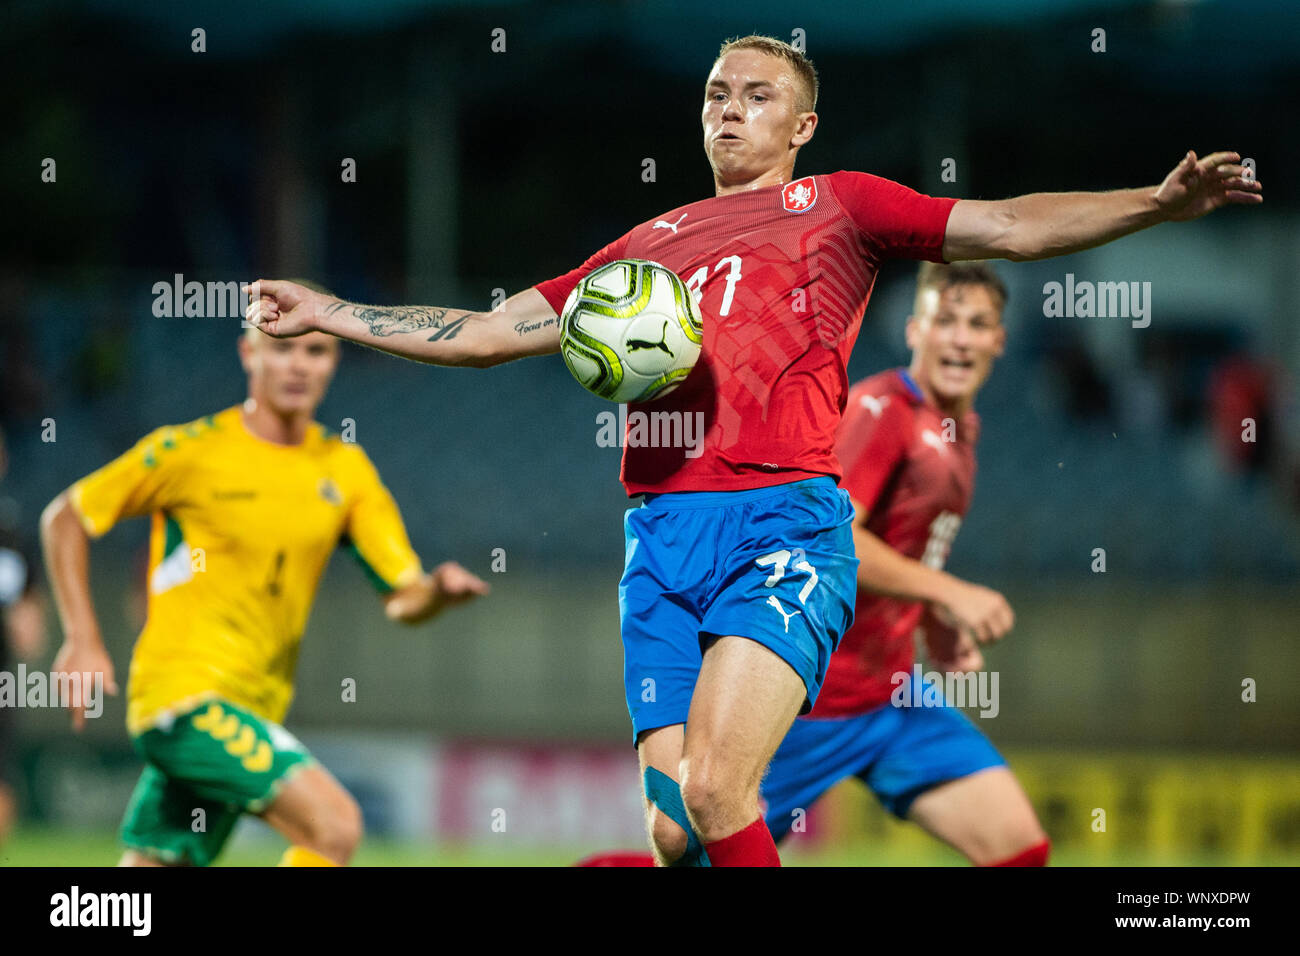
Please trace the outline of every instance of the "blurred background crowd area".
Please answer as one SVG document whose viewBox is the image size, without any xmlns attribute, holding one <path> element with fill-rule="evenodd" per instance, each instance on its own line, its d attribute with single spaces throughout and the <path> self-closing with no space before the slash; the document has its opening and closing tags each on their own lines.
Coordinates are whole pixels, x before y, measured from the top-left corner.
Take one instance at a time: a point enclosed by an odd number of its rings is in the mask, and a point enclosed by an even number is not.
<svg viewBox="0 0 1300 956">
<path fill-rule="evenodd" d="M 712 193 L 698 125 L 703 79 L 722 39 L 753 31 L 803 41 L 821 74 L 820 125 L 795 172 L 863 169 L 935 195 L 991 199 L 1031 192 L 1155 185 L 1186 150 L 1235 149 L 1254 161 L 1267 203 L 1154 229 L 1070 258 L 996 266 L 1009 287 L 1007 351 L 977 403 L 983 422 L 975 499 L 948 569 L 1003 591 L 1019 613 L 1017 631 L 987 659 L 1002 674 L 1002 713 L 986 728 L 999 744 L 1062 754 L 1104 751 L 1264 754 L 1293 763 L 1300 737 L 1297 576 L 1300 572 L 1300 327 L 1300 218 L 1290 165 L 1300 134 L 1292 120 L 1300 77 L 1300 21 L 1292 5 L 1132 0 L 878 4 L 505 3 L 158 4 L 94 1 L 8 4 L 0 44 L 9 97 L 0 189 L 0 413 L 11 459 L 0 493 L 10 519 L 34 539 L 39 511 L 55 494 L 162 423 L 181 423 L 243 400 L 235 316 L 157 317 L 154 285 L 305 275 L 356 301 L 482 307 L 568 269 L 639 222 Z M 349 730 L 626 748 L 616 590 L 623 555 L 618 450 L 597 446 L 597 415 L 609 406 L 578 388 L 557 356 L 483 371 L 429 368 L 349 345 L 319 420 L 336 429 L 346 417 L 395 496 L 426 564 L 453 557 L 493 581 L 494 595 L 415 636 L 384 623 L 362 574 L 343 558 L 331 565 L 305 640 L 292 728 L 329 735 Z M 93 580 L 104 632 L 122 673 L 141 618 L 146 522 L 131 522 L 94 546 Z M 903 339 L 916 265 L 897 261 L 882 269 L 849 369 L 852 381 L 908 361 Z M 1045 283 L 1075 281 L 1150 283 L 1150 320 L 1045 317 Z M 24 713 L 25 763 L 34 782 L 45 759 L 84 769 L 87 752 L 124 746 L 119 700 L 78 744 L 67 743 L 60 713 Z M 59 783 L 33 784 L 28 807 L 57 819 Z M 1278 796 L 1281 825 L 1300 854 L 1300 809 Z M 358 678 L 357 703 L 339 703 L 341 678 Z M 1260 682 L 1257 702 L 1242 702 L 1244 678 Z M 490 572 L 496 548 L 505 549 L 506 572 Z M 56 160 L 55 182 L 41 180 L 45 159 Z"/>
</svg>

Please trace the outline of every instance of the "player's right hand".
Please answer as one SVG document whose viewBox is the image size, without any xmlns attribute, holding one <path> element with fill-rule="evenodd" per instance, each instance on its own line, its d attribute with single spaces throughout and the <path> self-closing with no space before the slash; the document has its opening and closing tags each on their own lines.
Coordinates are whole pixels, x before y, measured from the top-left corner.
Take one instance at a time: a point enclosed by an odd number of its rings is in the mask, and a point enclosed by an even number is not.
<svg viewBox="0 0 1300 956">
<path fill-rule="evenodd" d="M 924 613 L 919 629 L 922 633 L 927 655 L 931 663 L 943 671 L 958 674 L 978 672 L 983 669 L 984 661 L 982 654 L 969 630 L 961 627 L 954 627 L 942 621 L 935 608 L 931 607 Z"/>
<path fill-rule="evenodd" d="M 945 612 L 951 619 L 952 626 L 968 629 L 975 640 L 982 644 L 999 640 L 1014 627 L 1014 613 L 1003 595 L 992 589 L 953 578 L 949 592 L 937 610 L 941 618 Z"/>
<path fill-rule="evenodd" d="M 318 329 L 317 321 L 324 306 L 336 300 L 286 280 L 266 280 L 260 279 L 242 288 L 251 298 L 245 313 L 245 320 L 271 336 L 279 338 L 298 336 Z"/>
<path fill-rule="evenodd" d="M 72 714 L 72 728 L 78 732 L 84 729 L 86 719 L 85 712 L 85 675 L 102 674 L 102 689 L 115 697 L 118 693 L 112 662 L 102 644 L 90 646 L 65 642 L 56 656 L 51 669 L 55 675 L 68 674 L 83 675 L 76 683 L 69 681 L 59 686 L 68 686 L 72 698 L 69 703 Z"/>
</svg>

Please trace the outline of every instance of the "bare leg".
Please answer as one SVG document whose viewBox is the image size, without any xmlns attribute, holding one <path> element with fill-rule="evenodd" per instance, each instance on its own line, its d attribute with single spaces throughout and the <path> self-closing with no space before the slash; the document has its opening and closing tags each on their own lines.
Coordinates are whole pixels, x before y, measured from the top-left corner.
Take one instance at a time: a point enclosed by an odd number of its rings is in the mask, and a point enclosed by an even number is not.
<svg viewBox="0 0 1300 956">
<path fill-rule="evenodd" d="M 638 751 L 643 780 L 647 766 L 657 769 L 679 783 L 679 778 L 684 736 L 684 725 L 676 724 L 643 732 L 638 739 Z M 666 866 L 677 860 L 687 851 L 688 839 L 687 832 L 646 798 L 645 803 L 647 833 L 658 866 Z"/>
<path fill-rule="evenodd" d="M 792 723 L 807 693 L 800 677 L 783 659 L 765 646 L 743 637 L 729 636 L 716 639 L 705 652 L 685 729 L 680 778 L 683 798 L 689 816 L 702 842 L 715 842 L 743 829 L 759 817 L 759 784 L 769 762 Z"/>
<path fill-rule="evenodd" d="M 1007 859 L 1046 839 L 1030 802 L 1012 772 L 1007 767 L 995 767 L 938 785 L 917 797 L 909 809 L 908 817 L 933 835 L 956 849 L 977 865 L 986 865 Z"/>
<path fill-rule="evenodd" d="M 287 838 L 292 845 L 304 847 L 340 865 L 346 865 L 359 844 L 363 833 L 362 816 L 358 804 L 335 778 L 320 765 L 300 769 L 288 781 L 272 803 L 262 814 L 263 819 Z"/>
</svg>

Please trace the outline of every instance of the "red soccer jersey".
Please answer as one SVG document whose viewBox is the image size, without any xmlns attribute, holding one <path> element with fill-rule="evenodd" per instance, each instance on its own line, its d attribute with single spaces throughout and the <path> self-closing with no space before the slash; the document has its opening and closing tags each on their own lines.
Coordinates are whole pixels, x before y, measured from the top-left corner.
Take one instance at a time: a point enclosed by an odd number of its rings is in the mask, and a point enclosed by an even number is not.
<svg viewBox="0 0 1300 956">
<path fill-rule="evenodd" d="M 941 569 L 972 497 L 976 464 L 975 447 L 980 422 L 972 410 L 957 422 L 926 401 L 907 371 L 899 369 L 880 373 L 853 386 L 836 447 L 845 470 L 842 486 L 868 513 L 868 530 L 901 554 Z M 893 674 L 911 671 L 914 660 L 914 634 L 926 605 L 871 594 L 858 589 L 854 622 L 833 654 L 812 718 L 849 716 L 862 713 L 888 701 L 894 688 Z"/>
<path fill-rule="evenodd" d="M 840 476 L 833 443 L 848 389 L 846 366 L 881 261 L 893 257 L 940 261 L 948 215 L 957 200 L 928 197 L 887 179 L 862 173 L 842 171 L 691 203 L 638 226 L 588 259 L 581 267 L 536 287 L 558 314 L 575 285 L 594 268 L 620 258 L 651 259 L 674 271 L 697 293 L 704 324 L 703 349 L 695 369 L 676 391 L 650 404 L 628 409 L 702 415 L 705 429 L 703 448 L 624 447 L 622 479 L 629 495 L 681 491 L 724 491 L 768 486 L 820 475 Z"/>
</svg>

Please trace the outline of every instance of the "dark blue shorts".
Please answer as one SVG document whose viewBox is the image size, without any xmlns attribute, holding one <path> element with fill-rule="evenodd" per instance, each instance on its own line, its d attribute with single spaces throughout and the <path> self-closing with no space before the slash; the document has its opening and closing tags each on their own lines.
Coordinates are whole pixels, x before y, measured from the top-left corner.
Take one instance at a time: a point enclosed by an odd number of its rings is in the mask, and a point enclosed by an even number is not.
<svg viewBox="0 0 1300 956">
<path fill-rule="evenodd" d="M 806 811 L 833 785 L 854 775 L 863 781 L 892 815 L 904 820 L 915 797 L 937 785 L 1006 763 L 987 737 L 956 707 L 899 707 L 887 702 L 874 710 L 850 717 L 823 719 L 798 718 L 776 753 L 760 790 L 766 805 L 765 818 L 775 840 L 789 832 L 798 810 Z"/>
<path fill-rule="evenodd" d="M 806 687 L 805 713 L 816 700 L 830 657 L 853 618 L 857 565 L 851 533 L 853 510 L 847 494 L 826 476 L 765 488 L 733 492 L 685 492 L 654 495 L 625 515 L 626 561 L 619 591 L 626 695 L 635 733 L 686 721 L 704 649 L 714 637 L 735 635 L 754 640 L 775 652 L 797 672 Z"/>
</svg>

